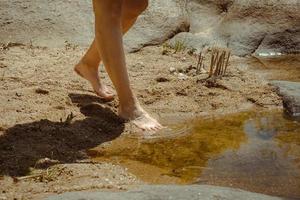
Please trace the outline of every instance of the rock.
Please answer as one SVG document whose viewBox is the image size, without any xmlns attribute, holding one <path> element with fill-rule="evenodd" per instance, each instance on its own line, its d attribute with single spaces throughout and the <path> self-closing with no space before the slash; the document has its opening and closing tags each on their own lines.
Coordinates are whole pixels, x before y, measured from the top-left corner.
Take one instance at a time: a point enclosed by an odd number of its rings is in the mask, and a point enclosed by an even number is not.
<svg viewBox="0 0 300 200">
<path fill-rule="evenodd" d="M 172 67 L 169 68 L 170 73 L 172 73 L 176 72 L 176 68 Z"/>
<path fill-rule="evenodd" d="M 273 82 L 269 83 L 277 88 L 277 92 L 283 99 L 283 105 L 286 112 L 288 114 L 293 117 L 300 117 L 300 84 L 299 82 L 279 81 L 271 81 Z"/>
<path fill-rule="evenodd" d="M 143 62 L 139 62 L 137 63 L 132 66 L 133 68 L 141 70 L 141 69 L 145 68 L 145 66 Z"/>
<path fill-rule="evenodd" d="M 53 196 L 46 198 L 46 200 L 120 200 L 118 199 L 127 200 L 153 200 L 151 199 L 160 200 L 170 199 L 175 200 L 211 200 L 215 199 L 226 200 L 228 199 L 233 200 L 241 200 L 239 199 L 248 200 L 282 200 L 285 198 L 276 197 L 255 193 L 245 191 L 238 189 L 234 189 L 222 187 L 203 185 L 177 186 L 158 185 L 154 186 L 146 186 L 141 186 L 137 189 L 125 192 L 110 192 L 106 191 L 102 192 L 72 192 L 59 195 Z"/>
<path fill-rule="evenodd" d="M 125 35 L 124 40 L 127 52 L 133 52 L 138 50 L 144 46 L 149 45 L 161 44 L 162 43 L 176 34 L 176 33 L 184 31 L 188 31 L 189 27 L 188 16 L 187 17 L 186 5 L 185 1 L 179 0 L 150 0 L 149 4 L 149 8 L 138 18 L 137 22 L 131 30 Z"/>
<path fill-rule="evenodd" d="M 274 56 L 284 54 L 299 54 L 300 52 L 300 28 L 296 29 L 295 28 L 291 28 L 284 31 L 271 34 L 269 34 L 262 40 L 261 44 L 257 49 L 255 52 L 256 55 L 268 54 L 272 54 L 269 56 Z"/>
<path fill-rule="evenodd" d="M 76 44 L 86 46 L 92 41 L 94 33 L 93 20 L 93 13 L 91 1 L 71 0 L 73 1 L 61 1 L 57 0 L 49 1 L 46 0 L 34 1 L 2 0 L 1 0 L 0 13 L 1 22 L 0 25 L 0 39 L 1 43 L 16 42 L 41 46 L 56 47 L 61 47 L 65 46 L 65 41 Z M 74 13 L 78 13 L 75 16 Z"/>
<path fill-rule="evenodd" d="M 46 95 L 49 94 L 49 91 L 44 89 L 38 88 L 35 90 L 35 93 L 40 94 Z"/>
<path fill-rule="evenodd" d="M 61 162 L 57 160 L 53 160 L 48 158 L 42 158 L 44 159 L 39 159 L 35 164 L 35 168 L 40 168 L 42 169 L 47 168 L 53 165 L 58 164 Z"/>
<path fill-rule="evenodd" d="M 3 19 L 0 24 L 0 39 L 1 43 L 18 42 L 25 44 L 31 44 L 39 46 L 56 47 L 64 47 L 66 41 L 70 44 L 82 46 L 89 46 L 94 37 L 94 16 L 91 1 L 74 0 L 68 1 L 53 0 L 49 2 L 48 0 L 34 1 L 1 0 L 0 13 L 0 18 Z M 146 45 L 160 44 L 181 31 L 188 31 L 189 27 L 185 1 L 179 0 L 150 0 L 148 9 L 140 16 L 135 25 L 124 37 L 124 41 L 127 51 L 135 51 Z"/>
<path fill-rule="evenodd" d="M 216 45 L 232 49 L 233 54 L 241 56 L 270 52 L 287 53 L 300 53 L 300 11 L 299 0 L 268 0 L 264 1 L 256 0 L 210 0 L 206 1 L 200 0 L 150 0 L 148 9 L 140 16 L 132 29 L 125 35 L 124 40 L 127 51 L 131 52 L 136 51 L 145 46 L 160 44 L 175 36 L 169 43 L 174 45 L 177 41 L 181 41 L 187 47 L 201 51 L 207 47 Z M 69 44 L 88 46 L 94 38 L 94 19 L 91 2 L 78 0 L 66 1 L 53 0 L 49 1 L 44 0 L 34 1 L 2 0 L 0 8 L 0 16 L 2 20 L 0 24 L 0 43 L 18 43 L 52 47 L 65 46 L 65 40 Z"/>
<path fill-rule="evenodd" d="M 179 41 L 185 45 L 187 49 L 196 49 L 198 53 L 199 52 L 207 46 L 208 46 L 211 44 L 212 40 L 210 37 L 206 37 L 203 35 L 199 35 L 187 32 L 183 32 L 178 34 L 167 42 L 172 47 L 174 47 L 177 42 Z"/>
<path fill-rule="evenodd" d="M 169 42 L 172 47 L 176 41 L 181 41 L 189 48 L 197 49 L 198 52 L 207 47 L 217 45 L 221 47 L 227 47 L 233 50 L 233 54 L 241 56 L 249 55 L 253 53 L 270 52 L 279 52 L 283 53 L 290 52 L 300 52 L 300 46 L 299 36 L 300 28 L 300 9 L 299 2 L 291 0 L 267 1 L 261 1 L 255 0 L 251 1 L 245 0 L 221 0 L 211 1 L 191 0 L 188 4 L 188 11 L 190 23 L 190 33 L 179 33 Z"/>
<path fill-rule="evenodd" d="M 156 81 L 159 82 L 169 82 L 170 80 L 168 78 L 164 77 L 160 77 L 156 78 Z"/>
<path fill-rule="evenodd" d="M 182 73 L 178 73 L 178 79 L 181 80 L 185 80 L 189 77 L 188 76 Z"/>
</svg>

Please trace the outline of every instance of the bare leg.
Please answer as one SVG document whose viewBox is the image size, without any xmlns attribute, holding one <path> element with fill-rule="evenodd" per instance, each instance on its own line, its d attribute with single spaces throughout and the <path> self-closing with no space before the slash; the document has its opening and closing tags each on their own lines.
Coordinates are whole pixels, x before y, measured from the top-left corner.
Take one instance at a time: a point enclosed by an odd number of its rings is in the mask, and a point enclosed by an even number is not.
<svg viewBox="0 0 300 200">
<path fill-rule="evenodd" d="M 98 70 L 101 59 L 96 46 L 95 40 L 94 40 L 88 50 L 80 61 L 74 68 L 75 72 L 90 82 L 96 94 L 100 97 L 109 100 L 114 98 L 114 94 L 111 90 L 107 88 L 107 86 L 102 83 L 98 73 Z M 124 34 L 132 27 L 136 20 L 138 15 L 144 10 L 142 6 L 137 7 L 133 13 L 130 9 L 131 4 L 136 3 L 134 2 L 138 0 L 126 0 L 123 2 L 124 8 L 124 10 L 122 14 L 122 26 L 123 34 Z"/>
<path fill-rule="evenodd" d="M 157 130 L 162 126 L 146 112 L 141 107 L 130 86 L 125 60 L 122 36 L 122 26 L 121 21 L 123 0 L 116 0 L 112 1 L 102 0 L 93 0 L 95 15 L 95 24 L 96 42 L 97 48 L 109 75 L 114 85 L 118 95 L 120 103 L 119 108 L 119 116 L 125 119 L 130 120 L 140 128 L 146 130 Z"/>
<path fill-rule="evenodd" d="M 107 100 L 110 100 L 114 98 L 114 94 L 107 88 L 107 86 L 102 83 L 98 73 L 98 69 L 100 57 L 98 56 L 98 52 L 96 48 L 95 47 L 95 42 L 94 40 L 91 46 L 88 50 L 87 52 L 77 65 L 74 68 L 75 72 L 85 79 L 89 81 L 91 84 L 96 94 L 100 97 Z"/>
</svg>

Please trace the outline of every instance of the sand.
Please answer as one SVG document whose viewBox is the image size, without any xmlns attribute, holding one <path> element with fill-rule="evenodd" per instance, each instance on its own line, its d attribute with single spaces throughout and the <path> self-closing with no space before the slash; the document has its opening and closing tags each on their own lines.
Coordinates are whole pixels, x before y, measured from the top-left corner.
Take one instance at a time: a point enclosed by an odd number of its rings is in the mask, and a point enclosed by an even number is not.
<svg viewBox="0 0 300 200">
<path fill-rule="evenodd" d="M 140 131 L 130 123 L 125 123 L 119 119 L 116 113 L 118 105 L 117 99 L 111 102 L 104 102 L 93 93 L 90 85 L 74 73 L 73 67 L 79 60 L 85 49 L 68 43 L 64 48 L 52 48 L 29 46 L 18 44 L 2 45 L 0 52 L 0 189 L 0 199 L 36 199 L 56 193 L 98 189 L 104 189 L 123 190 L 142 182 L 123 167 L 108 162 L 98 163 L 91 162 L 86 151 L 108 141 L 113 140 L 123 134 L 134 134 Z M 158 46 L 144 48 L 139 52 L 127 55 L 127 62 L 132 86 L 143 107 L 165 125 L 176 123 L 196 117 L 220 116 L 226 114 L 256 108 L 264 109 L 281 108 L 281 101 L 271 86 L 259 74 L 259 70 L 253 71 L 249 69 L 255 62 L 248 58 L 231 57 L 228 74 L 217 82 L 216 87 L 210 87 L 204 80 L 208 74 L 196 75 L 191 66 L 196 66 L 197 58 L 184 51 L 174 54 L 170 48 L 164 56 L 162 52 L 164 47 Z M 101 65 L 101 76 L 106 84 L 111 85 L 106 73 Z M 169 68 L 175 68 L 176 73 L 171 73 Z"/>
</svg>

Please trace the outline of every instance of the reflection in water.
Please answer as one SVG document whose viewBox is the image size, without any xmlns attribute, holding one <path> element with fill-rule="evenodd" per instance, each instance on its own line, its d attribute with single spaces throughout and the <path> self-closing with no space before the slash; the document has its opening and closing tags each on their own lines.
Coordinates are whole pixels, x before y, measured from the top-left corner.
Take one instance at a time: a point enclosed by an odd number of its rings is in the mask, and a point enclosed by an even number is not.
<svg viewBox="0 0 300 200">
<path fill-rule="evenodd" d="M 191 123 L 192 129 L 191 133 L 174 138 L 170 138 L 151 140 L 141 140 L 124 136 L 112 142 L 103 145 L 91 150 L 91 155 L 95 157 L 95 160 L 108 160 L 122 164 L 146 182 L 171 184 L 174 183 L 199 183 L 241 188 L 246 190 L 275 195 L 291 197 L 300 197 L 300 126 L 299 122 L 288 121 L 283 118 L 279 112 L 265 113 L 253 112 L 255 113 L 243 113 L 229 116 L 219 119 L 201 119 Z M 174 126 L 174 131 L 187 124 Z"/>
<path fill-rule="evenodd" d="M 299 163 L 300 149 L 299 143 L 300 125 L 299 123 L 286 120 L 278 113 L 259 113 L 245 121 L 244 126 L 244 131 L 248 139 L 247 143 L 242 144 L 238 151 L 229 151 L 211 160 L 207 165 L 213 170 L 206 170 L 202 172 L 198 182 L 208 184 L 236 187 L 252 191 L 274 195 L 300 198 L 300 167 Z M 293 149 L 294 155 L 288 153 L 287 149 Z M 291 139 L 289 141 L 281 142 L 287 137 Z"/>
</svg>

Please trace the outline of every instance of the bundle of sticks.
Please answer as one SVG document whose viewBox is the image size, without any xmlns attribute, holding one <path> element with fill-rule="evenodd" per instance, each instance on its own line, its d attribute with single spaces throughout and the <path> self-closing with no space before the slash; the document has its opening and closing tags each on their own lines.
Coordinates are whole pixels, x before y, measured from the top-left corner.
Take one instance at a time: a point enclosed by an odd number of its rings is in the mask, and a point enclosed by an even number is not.
<svg viewBox="0 0 300 200">
<path fill-rule="evenodd" d="M 223 76 L 226 74 L 229 63 L 230 55 L 231 57 L 231 52 L 229 49 L 223 48 L 218 48 L 216 47 L 211 49 L 212 53 L 211 54 L 211 60 L 209 72 L 209 77 L 218 77 Z"/>
</svg>

